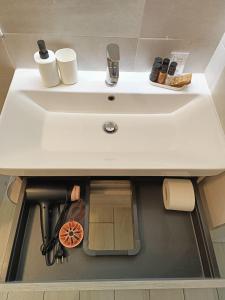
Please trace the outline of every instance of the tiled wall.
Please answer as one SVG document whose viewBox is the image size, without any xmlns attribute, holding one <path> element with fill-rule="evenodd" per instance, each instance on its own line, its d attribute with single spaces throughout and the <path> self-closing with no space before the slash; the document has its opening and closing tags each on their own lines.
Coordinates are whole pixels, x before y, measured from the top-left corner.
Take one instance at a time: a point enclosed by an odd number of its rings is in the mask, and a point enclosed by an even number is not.
<svg viewBox="0 0 225 300">
<path fill-rule="evenodd" d="M 0 0 L 0 26 L 4 34 L 4 41 L 6 45 L 14 67 L 34 67 L 33 54 L 36 49 L 36 40 L 41 38 L 45 39 L 49 48 L 54 50 L 60 47 L 73 47 L 78 53 L 79 69 L 104 70 L 106 62 L 105 57 L 105 48 L 108 42 L 116 42 L 120 45 L 121 53 L 121 70 L 148 71 L 153 59 L 156 55 L 168 56 L 171 50 L 191 51 L 186 71 L 203 72 L 224 30 L 225 24 L 225 0 L 108 0 L 18 0 Z M 0 51 L 0 74 L 5 71 L 1 63 L 5 58 L 4 51 Z"/>
<path fill-rule="evenodd" d="M 211 91 L 214 102 L 224 131 L 225 133 L 225 87 L 224 89 L 225 83 L 225 33 L 214 53 L 206 69 L 205 73 L 208 84 Z"/>
</svg>

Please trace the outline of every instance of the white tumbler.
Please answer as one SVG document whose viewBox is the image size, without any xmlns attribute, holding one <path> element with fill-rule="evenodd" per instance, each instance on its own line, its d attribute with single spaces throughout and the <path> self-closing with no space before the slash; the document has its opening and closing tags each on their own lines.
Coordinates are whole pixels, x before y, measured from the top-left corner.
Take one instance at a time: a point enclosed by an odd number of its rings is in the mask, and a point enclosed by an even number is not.
<svg viewBox="0 0 225 300">
<path fill-rule="evenodd" d="M 60 73 L 62 82 L 65 84 L 69 84 L 68 85 L 77 83 L 78 79 L 78 72 L 77 61 L 76 52 L 72 49 L 68 48 L 64 48 L 56 51 L 55 55 Z"/>
</svg>

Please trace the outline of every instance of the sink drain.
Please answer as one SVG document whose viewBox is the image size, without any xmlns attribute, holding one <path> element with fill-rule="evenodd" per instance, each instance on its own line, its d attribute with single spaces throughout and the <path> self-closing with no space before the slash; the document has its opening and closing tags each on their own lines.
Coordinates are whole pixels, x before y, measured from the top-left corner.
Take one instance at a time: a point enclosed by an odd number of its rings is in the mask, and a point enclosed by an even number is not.
<svg viewBox="0 0 225 300">
<path fill-rule="evenodd" d="M 116 123 L 112 121 L 107 121 L 109 122 L 105 122 L 103 125 L 103 130 L 107 133 L 111 133 L 109 134 L 115 133 L 118 129 L 118 127 Z"/>
</svg>

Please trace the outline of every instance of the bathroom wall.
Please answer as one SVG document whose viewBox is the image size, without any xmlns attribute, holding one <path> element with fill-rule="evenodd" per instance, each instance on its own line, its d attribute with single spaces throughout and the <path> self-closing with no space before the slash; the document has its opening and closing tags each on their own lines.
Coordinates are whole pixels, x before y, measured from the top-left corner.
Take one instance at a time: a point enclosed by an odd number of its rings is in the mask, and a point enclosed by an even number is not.
<svg viewBox="0 0 225 300">
<path fill-rule="evenodd" d="M 210 88 L 213 100 L 214 101 L 219 118 L 224 131 L 225 133 L 225 34 L 224 34 L 217 47 L 206 68 L 205 73 L 209 88 Z M 214 177 L 204 179 L 200 185 L 208 209 L 210 222 L 212 227 L 216 227 L 225 224 L 225 173 L 224 173 Z M 221 238 L 225 242 L 225 225 L 221 228 L 217 229 L 215 235 L 217 240 L 221 241 Z"/>
<path fill-rule="evenodd" d="M 224 131 L 225 133 L 225 87 L 224 89 L 225 83 L 225 34 L 224 34 L 215 51 L 205 71 L 205 75 L 210 89 L 211 91 L 214 102 Z"/>
<path fill-rule="evenodd" d="M 34 67 L 33 54 L 36 49 L 36 40 L 42 38 L 46 40 L 48 47 L 54 50 L 60 47 L 72 47 L 78 52 L 79 68 L 83 70 L 104 70 L 106 62 L 105 57 L 105 48 L 108 42 L 115 42 L 120 45 L 121 53 L 121 70 L 132 71 L 148 71 L 155 55 L 168 56 L 171 50 L 187 51 L 191 52 L 186 71 L 200 72 L 204 70 L 222 35 L 225 25 L 225 0 L 112 0 L 29 0 L 1 0 L 0 19 L 0 27 L 5 36 L 0 43 L 0 73 L 3 78 L 0 82 L 0 90 L 4 97 L 7 84 L 10 80 L 11 67 L 6 58 L 6 54 L 2 44 L 6 46 L 14 67 Z"/>
</svg>

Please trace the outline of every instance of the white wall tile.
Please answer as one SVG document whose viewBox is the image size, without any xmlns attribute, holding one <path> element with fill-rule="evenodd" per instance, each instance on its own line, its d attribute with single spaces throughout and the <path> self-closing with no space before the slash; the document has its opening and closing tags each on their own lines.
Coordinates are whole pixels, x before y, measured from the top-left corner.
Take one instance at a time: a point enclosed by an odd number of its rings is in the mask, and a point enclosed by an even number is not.
<svg viewBox="0 0 225 300">
<path fill-rule="evenodd" d="M 36 0 L 22 0 L 18 1 L 12 0 L 8 0 L 2 2 L 0 15 L 2 30 L 6 33 L 41 33 L 45 32 L 52 33 L 69 33 L 80 36 L 106 36 L 129 37 L 137 37 L 140 31 L 141 24 L 144 5 L 145 0 L 125 0 L 121 1 L 107 0 L 58 0 L 48 0 L 44 1 Z"/>
<path fill-rule="evenodd" d="M 8 50 L 16 68 L 26 67 L 30 68 L 36 66 L 33 59 L 33 55 L 37 50 L 37 46 L 36 41 L 39 39 L 45 39 L 48 48 L 55 51 L 60 48 L 67 47 L 74 48 L 77 53 L 78 61 L 78 66 L 80 70 L 106 70 L 106 47 L 108 43 L 119 43 L 121 60 L 120 63 L 120 70 L 131 71 L 134 69 L 134 65 L 137 43 L 137 39 L 131 38 L 119 38 L 87 37 L 78 37 L 70 35 L 56 34 L 6 34 L 5 38 Z"/>
<path fill-rule="evenodd" d="M 225 133 L 225 87 L 224 89 L 225 83 L 225 67 L 224 69 L 218 81 L 217 81 L 216 85 L 212 91 L 212 95 L 217 111 L 218 114 L 224 131 Z"/>
<path fill-rule="evenodd" d="M 134 70 L 134 58 L 137 50 L 137 56 L 135 70 L 142 71 L 148 71 L 155 56 L 160 55 L 167 56 L 171 50 L 190 51 L 191 55 L 187 63 L 186 71 L 200 72 L 204 70 L 224 31 L 225 25 L 225 0 L 191 0 L 187 1 L 173 0 L 125 0 L 121 1 L 107 0 L 63 0 L 49 0 L 45 1 L 33 0 L 28 1 L 24 0 L 19 1 L 9 0 L 3 2 L 1 6 L 0 19 L 1 28 L 6 34 L 6 39 L 9 50 L 16 67 L 34 67 L 32 54 L 36 49 L 36 39 L 45 38 L 49 47 L 55 49 L 66 46 L 73 47 L 78 52 L 79 66 L 81 70 L 105 70 L 105 47 L 108 42 L 119 42 L 121 49 L 121 70 L 128 71 Z M 0 46 L 0 67 L 1 65 L 1 44 Z M 138 48 L 137 41 L 141 37 Z"/>
<path fill-rule="evenodd" d="M 209 62 L 208 66 L 206 67 L 205 74 L 210 90 L 213 91 L 217 84 L 225 68 L 225 48 L 223 44 L 222 40 L 221 40 Z"/>
<path fill-rule="evenodd" d="M 225 133 L 225 92 L 224 88 L 225 82 L 225 46 L 224 42 L 225 38 L 224 34 L 219 44 L 209 62 L 208 66 L 206 67 L 205 74 L 209 87 L 211 91 L 212 95 L 221 123 Z"/>
<path fill-rule="evenodd" d="M 207 38 L 211 39 L 213 37 L 219 40 L 224 32 L 225 24 L 225 4 L 224 0 L 190 0 L 186 1 L 174 0 L 146 0 L 141 35 L 143 37 L 166 37 L 166 36 L 174 38 L 191 38 L 196 39 L 203 38 Z"/>
</svg>

